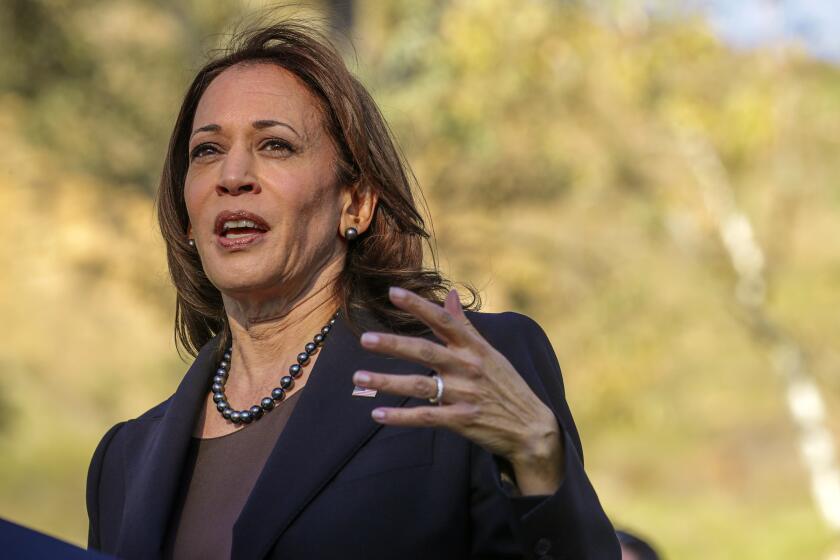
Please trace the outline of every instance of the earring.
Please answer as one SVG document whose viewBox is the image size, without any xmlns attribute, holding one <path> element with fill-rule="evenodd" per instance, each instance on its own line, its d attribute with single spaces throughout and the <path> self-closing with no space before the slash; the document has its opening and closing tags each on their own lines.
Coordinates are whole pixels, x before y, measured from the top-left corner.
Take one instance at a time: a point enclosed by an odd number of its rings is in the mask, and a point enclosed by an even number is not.
<svg viewBox="0 0 840 560">
<path fill-rule="evenodd" d="M 358 236 L 359 235 L 358 230 L 354 227 L 349 227 L 345 229 L 344 234 L 345 238 L 349 241 L 351 241 L 355 240 Z"/>
<path fill-rule="evenodd" d="M 196 244 L 194 239 L 191 238 L 188 240 L 188 244 L 191 248 L 195 248 L 195 246 Z"/>
</svg>

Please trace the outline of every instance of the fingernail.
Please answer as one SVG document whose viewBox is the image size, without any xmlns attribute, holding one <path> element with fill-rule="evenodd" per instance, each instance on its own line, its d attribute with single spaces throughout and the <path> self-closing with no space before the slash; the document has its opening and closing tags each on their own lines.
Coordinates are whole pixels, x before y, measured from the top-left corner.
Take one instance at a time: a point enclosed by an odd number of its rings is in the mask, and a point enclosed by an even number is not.
<svg viewBox="0 0 840 560">
<path fill-rule="evenodd" d="M 386 414 L 384 410 L 378 408 L 373 410 L 371 414 L 374 420 L 382 420 L 385 418 Z"/>
<path fill-rule="evenodd" d="M 368 383 L 371 379 L 370 375 L 366 373 L 362 372 L 356 372 L 354 376 L 354 383 L 359 384 L 364 384 Z"/>
<path fill-rule="evenodd" d="M 407 295 L 407 290 L 399 287 L 394 286 L 389 288 L 389 294 L 392 299 L 403 300 Z"/>
<path fill-rule="evenodd" d="M 361 338 L 361 342 L 364 344 L 368 344 L 373 345 L 377 344 L 380 340 L 379 334 L 371 333 L 364 333 Z"/>
</svg>

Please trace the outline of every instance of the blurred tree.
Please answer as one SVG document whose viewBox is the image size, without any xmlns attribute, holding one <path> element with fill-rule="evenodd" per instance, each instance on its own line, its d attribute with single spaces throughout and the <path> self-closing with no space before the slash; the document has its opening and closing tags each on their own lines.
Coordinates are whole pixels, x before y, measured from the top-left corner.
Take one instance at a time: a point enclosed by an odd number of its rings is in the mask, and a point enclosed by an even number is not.
<svg viewBox="0 0 840 560">
<path fill-rule="evenodd" d="M 732 52 L 712 37 L 701 20 L 652 16 L 636 2 L 462 1 L 357 0 L 351 3 L 323 2 L 338 30 L 351 29 L 356 50 L 347 56 L 384 110 L 428 198 L 443 263 L 449 275 L 483 286 L 490 310 L 513 309 L 533 315 L 552 335 L 587 452 L 587 466 L 615 520 L 658 530 L 653 536 L 674 558 L 760 558 L 816 557 L 830 550 L 831 540 L 808 497 L 808 477 L 795 457 L 796 433 L 762 347 L 744 333 L 730 287 L 737 278 L 673 130 L 675 122 L 701 132 L 725 169 L 738 207 L 751 219 L 756 242 L 766 249 L 767 315 L 799 340 L 830 410 L 840 406 L 837 297 L 840 260 L 835 240 L 840 236 L 840 94 L 840 71 L 791 51 Z M 14 419 L 0 435 L 0 511 L 15 511 L 15 519 L 82 542 L 85 528 L 81 482 L 93 446 L 110 423 L 138 414 L 169 394 L 184 365 L 175 362 L 171 339 L 171 294 L 151 211 L 151 198 L 180 96 L 207 49 L 225 43 L 221 32 L 240 20 L 248 2 L 121 0 L 10 0 L 0 6 L 0 206 L 13 209 L 0 223 L 0 316 L 16 318 L 4 330 L 0 362 Z M 73 406 L 35 406 L 56 387 L 72 387 Z M 836 418 L 826 428 L 840 432 Z"/>
<path fill-rule="evenodd" d="M 59 155 L 62 163 L 80 173 L 89 173 L 116 187 L 137 189 L 152 193 L 156 187 L 167 137 L 176 110 L 177 96 L 186 86 L 190 69 L 198 63 L 208 36 L 221 29 L 235 17 L 240 9 L 239 3 L 202 0 L 175 2 L 85 0 L 77 3 L 54 0 L 11 0 L 0 5 L 0 35 L 6 55 L 0 58 L 0 89 L 25 100 L 19 118 L 27 141 Z"/>
<path fill-rule="evenodd" d="M 352 33 L 354 21 L 354 0 L 326 0 L 325 7 L 331 22 L 331 26 L 337 34 L 341 35 L 350 36 Z"/>
</svg>

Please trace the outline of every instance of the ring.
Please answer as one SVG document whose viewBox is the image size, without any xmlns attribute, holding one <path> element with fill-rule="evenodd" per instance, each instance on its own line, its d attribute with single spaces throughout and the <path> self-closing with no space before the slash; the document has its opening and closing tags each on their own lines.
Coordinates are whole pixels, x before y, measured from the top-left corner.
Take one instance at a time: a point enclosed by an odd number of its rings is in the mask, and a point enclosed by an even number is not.
<svg viewBox="0 0 840 560">
<path fill-rule="evenodd" d="M 440 406 L 444 390 L 444 383 L 442 378 L 437 374 L 433 374 L 432 377 L 436 384 L 436 392 L 435 396 L 428 399 L 429 403 L 434 404 Z"/>
</svg>

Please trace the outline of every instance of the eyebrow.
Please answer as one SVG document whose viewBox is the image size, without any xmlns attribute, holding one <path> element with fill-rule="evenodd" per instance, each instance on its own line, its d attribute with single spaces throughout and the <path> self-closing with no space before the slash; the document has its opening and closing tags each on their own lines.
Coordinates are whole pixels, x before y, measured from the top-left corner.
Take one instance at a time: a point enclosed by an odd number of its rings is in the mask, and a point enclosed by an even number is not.
<svg viewBox="0 0 840 560">
<path fill-rule="evenodd" d="M 287 128 L 300 137 L 300 134 L 292 126 L 287 123 L 279 121 L 267 119 L 262 120 L 253 121 L 252 125 L 254 129 L 259 130 L 276 126 L 281 126 Z M 217 124 L 210 124 L 197 128 L 192 132 L 191 137 L 200 132 L 218 132 L 222 130 L 221 126 Z"/>
</svg>

